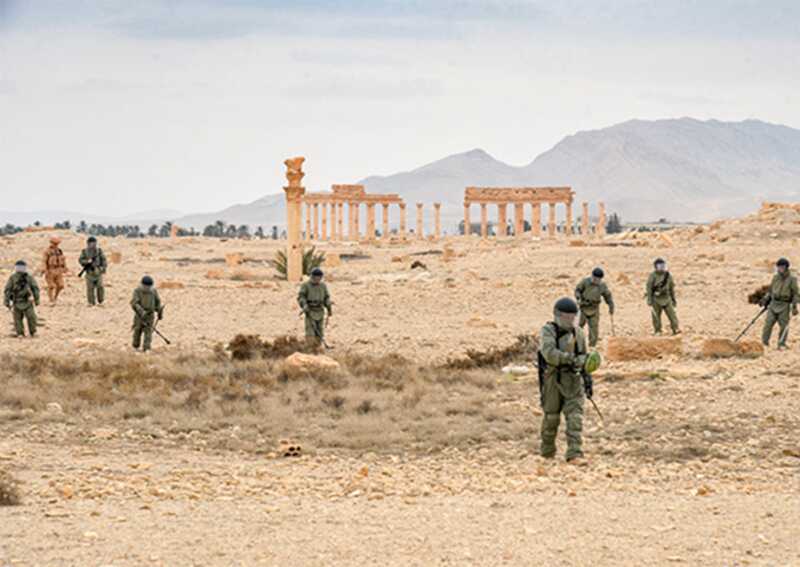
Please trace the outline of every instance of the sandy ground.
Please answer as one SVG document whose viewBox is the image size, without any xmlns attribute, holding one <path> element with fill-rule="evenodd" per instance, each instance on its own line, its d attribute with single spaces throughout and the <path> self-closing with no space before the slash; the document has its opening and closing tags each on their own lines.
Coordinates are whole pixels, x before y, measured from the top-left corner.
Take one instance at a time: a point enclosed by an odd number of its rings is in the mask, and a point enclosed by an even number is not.
<svg viewBox="0 0 800 567">
<path fill-rule="evenodd" d="M 710 336 L 734 337 L 758 310 L 746 302 L 747 294 L 770 280 L 773 260 L 796 249 L 796 236 L 739 225 L 716 229 L 722 236 L 685 234 L 640 246 L 578 246 L 525 239 L 483 242 L 476 238 L 377 246 L 322 244 L 328 252 L 370 255 L 326 270 L 336 310 L 328 335 L 337 352 L 400 353 L 425 365 L 463 354 L 466 349 L 505 344 L 547 322 L 553 304 L 596 265 L 603 266 L 618 305 L 616 334 L 634 336 L 650 334 L 649 311 L 643 300 L 644 283 L 656 256 L 665 256 L 676 279 L 686 355 L 657 361 L 608 364 L 601 373 L 598 396 L 606 413 L 605 427 L 587 410 L 586 438 L 591 467 L 577 470 L 561 462 L 543 463 L 534 455 L 538 435 L 497 446 L 421 454 L 409 451 L 394 454 L 324 451 L 295 460 L 275 459 L 248 452 L 208 448 L 209 432 L 144 435 L 119 423 L 104 435 L 90 419 L 0 421 L 0 462 L 24 482 L 25 504 L 0 509 L 0 565 L 332 565 L 639 565 L 643 564 L 800 565 L 800 447 L 797 441 L 798 354 L 796 346 L 755 360 L 703 360 L 696 355 L 701 341 Z M 107 307 L 87 309 L 81 282 L 73 277 L 59 305 L 39 308 L 46 325 L 35 341 L 0 338 L 0 352 L 85 355 L 129 349 L 130 295 L 142 273 L 186 286 L 162 291 L 168 314 L 161 328 L 176 344 L 155 350 L 205 354 L 242 331 L 268 337 L 301 332 L 292 285 L 272 280 L 267 261 L 277 248 L 273 243 L 197 239 L 137 241 L 100 239 L 105 252 L 122 252 L 122 262 L 109 268 Z M 24 234 L 0 242 L 0 262 L 7 268 L 18 258 L 38 258 L 49 234 Z M 66 236 L 63 249 L 74 266 L 82 237 Z M 224 256 L 239 251 L 248 260 L 238 268 L 225 267 Z M 536 387 L 529 376 L 505 393 L 517 395 Z M 263 284 L 229 279 L 238 269 Z M 519 408 L 538 422 L 529 400 Z M 427 270 L 409 270 L 415 258 L 427 264 Z M 224 270 L 224 279 L 208 279 L 208 270 Z M 423 254 L 448 248 L 453 255 Z M 601 326 L 609 334 L 608 316 Z"/>
</svg>

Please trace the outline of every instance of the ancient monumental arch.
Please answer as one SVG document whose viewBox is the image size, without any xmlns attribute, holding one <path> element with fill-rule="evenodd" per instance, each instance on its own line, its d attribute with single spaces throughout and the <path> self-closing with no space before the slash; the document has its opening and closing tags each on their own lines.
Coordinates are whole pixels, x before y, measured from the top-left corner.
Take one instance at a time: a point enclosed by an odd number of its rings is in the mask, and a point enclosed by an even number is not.
<svg viewBox="0 0 800 567">
<path fill-rule="evenodd" d="M 287 223 L 287 281 L 292 282 L 298 282 L 302 280 L 303 245 L 301 241 L 301 235 L 302 203 L 305 189 L 301 184 L 303 176 L 302 167 L 305 157 L 296 157 L 285 160 L 285 164 L 287 168 L 286 175 L 289 184 L 284 189 L 286 195 Z"/>
<path fill-rule="evenodd" d="M 488 234 L 488 205 L 497 205 L 497 236 L 507 236 L 507 214 L 509 204 L 514 206 L 513 217 L 515 237 L 521 237 L 524 232 L 525 208 L 528 203 L 531 207 L 531 232 L 534 237 L 542 236 L 542 204 L 548 205 L 547 234 L 553 238 L 557 233 L 556 207 L 562 203 L 565 208 L 564 234 L 569 235 L 574 233 L 573 210 L 574 193 L 570 187 L 522 187 L 506 188 L 484 187 L 469 187 L 465 189 L 464 206 L 464 220 L 465 234 L 469 234 L 469 229 L 471 225 L 470 208 L 472 204 L 479 204 L 481 209 L 480 220 L 481 236 L 485 238 Z M 583 204 L 582 233 L 588 233 L 588 204 Z M 604 217 L 604 206 L 600 204 L 601 217 Z"/>
<path fill-rule="evenodd" d="M 360 240 L 360 217 L 361 205 L 366 205 L 366 240 L 374 240 L 376 231 L 376 204 L 382 207 L 382 238 L 389 238 L 389 209 L 392 204 L 398 205 L 400 209 L 399 233 L 401 237 L 405 237 L 406 223 L 406 216 L 405 204 L 397 194 L 368 194 L 363 185 L 333 185 L 331 192 L 306 193 L 302 200 L 306 209 L 305 232 L 305 240 L 345 240 L 344 221 L 345 216 L 344 207 L 346 203 L 348 224 L 346 240 L 356 241 Z"/>
</svg>

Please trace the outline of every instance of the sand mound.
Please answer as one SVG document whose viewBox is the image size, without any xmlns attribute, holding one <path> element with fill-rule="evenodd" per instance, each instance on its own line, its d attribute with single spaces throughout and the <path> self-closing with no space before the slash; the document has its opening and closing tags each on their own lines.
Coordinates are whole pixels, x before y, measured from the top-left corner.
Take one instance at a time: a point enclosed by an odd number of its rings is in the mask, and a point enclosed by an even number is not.
<svg viewBox="0 0 800 567">
<path fill-rule="evenodd" d="M 728 358 L 735 357 L 756 358 L 762 356 L 764 352 L 764 347 L 758 340 L 747 340 L 736 342 L 730 339 L 720 338 L 711 338 L 704 341 L 702 346 L 701 355 L 706 358 Z"/>
<path fill-rule="evenodd" d="M 647 360 L 667 355 L 680 355 L 682 351 L 682 341 L 681 337 L 660 338 L 662 337 L 650 338 L 609 337 L 608 342 L 606 356 L 609 361 Z"/>
</svg>

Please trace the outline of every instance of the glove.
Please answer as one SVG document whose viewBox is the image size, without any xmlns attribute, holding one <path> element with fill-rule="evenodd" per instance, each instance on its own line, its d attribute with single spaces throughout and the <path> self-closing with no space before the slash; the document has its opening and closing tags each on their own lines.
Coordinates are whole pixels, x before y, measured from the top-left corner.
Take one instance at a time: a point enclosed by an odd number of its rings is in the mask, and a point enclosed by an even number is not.
<svg viewBox="0 0 800 567">
<path fill-rule="evenodd" d="M 647 301 L 647 305 L 652 307 L 653 303 L 651 299 L 648 298 Z"/>
<path fill-rule="evenodd" d="M 798 307 L 795 305 L 794 305 L 792 310 L 792 314 L 793 316 L 797 316 L 798 314 Z"/>
<path fill-rule="evenodd" d="M 768 297 L 765 296 L 760 299 L 758 305 L 763 308 L 764 307 L 765 307 L 768 305 L 769 301 Z"/>
<path fill-rule="evenodd" d="M 584 390 L 585 394 L 588 399 L 592 399 L 593 395 L 593 380 L 590 374 L 583 374 L 583 382 Z"/>
<path fill-rule="evenodd" d="M 586 363 L 587 357 L 587 355 L 583 354 L 582 354 L 575 357 L 575 361 L 574 363 L 576 367 L 576 368 L 580 370 L 584 368 Z"/>
<path fill-rule="evenodd" d="M 672 301 L 673 307 L 677 307 L 677 301 L 673 299 Z"/>
<path fill-rule="evenodd" d="M 613 316 L 615 312 L 615 309 L 613 308 L 609 308 L 609 312 L 610 316 Z"/>
<path fill-rule="evenodd" d="M 40 304 L 40 300 L 35 300 L 35 306 L 39 306 Z"/>
<path fill-rule="evenodd" d="M 163 318 L 163 312 L 158 312 L 157 319 L 159 321 L 161 321 Z"/>
</svg>

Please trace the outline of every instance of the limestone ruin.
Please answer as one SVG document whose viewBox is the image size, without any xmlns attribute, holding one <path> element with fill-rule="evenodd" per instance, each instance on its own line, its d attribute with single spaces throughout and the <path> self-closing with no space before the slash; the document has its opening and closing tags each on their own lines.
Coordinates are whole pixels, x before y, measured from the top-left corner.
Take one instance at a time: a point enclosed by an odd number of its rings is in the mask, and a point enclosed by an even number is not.
<svg viewBox="0 0 800 567">
<path fill-rule="evenodd" d="M 556 207 L 562 203 L 566 208 L 564 231 L 565 235 L 571 235 L 577 230 L 574 224 L 572 207 L 574 199 L 574 191 L 569 187 L 515 187 L 511 188 L 491 187 L 466 187 L 464 198 L 464 234 L 469 235 L 471 224 L 471 206 L 477 204 L 481 206 L 480 219 L 480 236 L 486 238 L 489 234 L 488 205 L 497 206 L 497 236 L 508 236 L 507 210 L 509 205 L 514 205 L 514 235 L 521 238 L 525 231 L 525 205 L 531 205 L 531 233 L 534 238 L 542 235 L 542 204 L 548 205 L 547 234 L 554 238 L 557 232 Z M 582 215 L 580 233 L 585 236 L 591 233 L 589 210 L 589 204 L 585 201 L 582 205 Z M 598 220 L 593 233 L 600 235 L 605 234 L 605 207 L 603 203 L 598 204 Z"/>
<path fill-rule="evenodd" d="M 292 282 L 298 282 L 302 280 L 303 272 L 302 266 L 303 246 L 300 229 L 301 225 L 302 211 L 301 206 L 306 189 L 301 184 L 303 176 L 302 165 L 305 160 L 304 156 L 286 159 L 284 163 L 287 168 L 286 175 L 288 182 L 288 186 L 284 187 L 286 197 L 287 221 L 287 249 L 286 253 L 287 263 L 287 281 Z"/>
<path fill-rule="evenodd" d="M 382 210 L 381 235 L 383 239 L 389 238 L 390 205 L 398 205 L 400 210 L 399 234 L 401 238 L 405 238 L 406 220 L 406 206 L 398 194 L 368 194 L 363 185 L 346 185 L 338 184 L 332 186 L 332 192 L 322 192 L 306 193 L 301 200 L 305 205 L 305 240 L 336 241 L 349 240 L 358 242 L 361 238 L 361 234 L 359 218 L 362 205 L 366 205 L 367 223 L 365 239 L 373 242 L 376 234 L 376 206 L 380 205 Z M 345 205 L 347 203 L 347 216 L 348 226 L 346 234 L 344 229 Z"/>
</svg>

